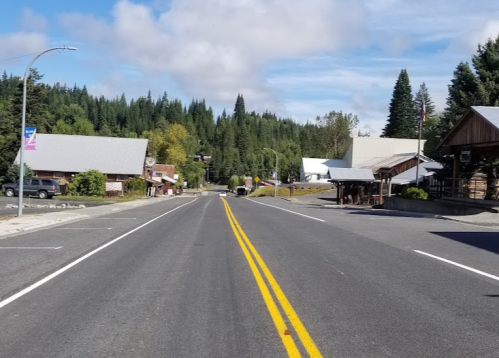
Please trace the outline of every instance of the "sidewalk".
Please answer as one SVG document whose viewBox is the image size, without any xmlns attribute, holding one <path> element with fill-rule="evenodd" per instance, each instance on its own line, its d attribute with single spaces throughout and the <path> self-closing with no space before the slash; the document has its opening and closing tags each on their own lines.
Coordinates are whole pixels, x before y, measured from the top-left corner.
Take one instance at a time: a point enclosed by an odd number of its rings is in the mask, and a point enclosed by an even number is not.
<svg viewBox="0 0 499 358">
<path fill-rule="evenodd" d="M 353 205 L 339 205 L 331 201 L 312 196 L 300 196 L 296 197 L 281 197 L 281 199 L 300 205 L 308 205 L 343 210 L 372 212 L 372 214 L 390 216 L 405 216 L 440 219 L 475 225 L 493 227 L 499 227 L 499 214 L 495 213 L 485 212 L 479 214 L 471 215 L 454 216 L 450 215 L 438 215 L 429 213 L 411 212 L 394 210 L 380 209 L 374 209 L 369 206 Z"/>
<path fill-rule="evenodd" d="M 8 218 L 4 220 L 0 220 L 0 240 L 4 238 L 24 233 L 43 229 L 54 226 L 109 214 L 119 212 L 133 208 L 152 204 L 167 200 L 173 199 L 175 197 L 155 197 L 136 200 L 127 202 L 112 204 L 91 207 L 80 209 L 69 209 L 65 211 L 59 211 L 50 213 L 36 214 L 29 214 L 19 217 Z"/>
</svg>

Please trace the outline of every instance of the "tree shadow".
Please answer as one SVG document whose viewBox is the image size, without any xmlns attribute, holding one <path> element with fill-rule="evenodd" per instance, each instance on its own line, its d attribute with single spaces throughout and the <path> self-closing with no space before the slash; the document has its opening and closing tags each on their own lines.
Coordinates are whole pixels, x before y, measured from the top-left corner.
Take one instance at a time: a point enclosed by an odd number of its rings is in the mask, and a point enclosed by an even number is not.
<svg viewBox="0 0 499 358">
<path fill-rule="evenodd" d="M 499 232 L 430 232 L 433 234 L 441 236 L 451 240 L 492 252 L 499 255 Z"/>
</svg>

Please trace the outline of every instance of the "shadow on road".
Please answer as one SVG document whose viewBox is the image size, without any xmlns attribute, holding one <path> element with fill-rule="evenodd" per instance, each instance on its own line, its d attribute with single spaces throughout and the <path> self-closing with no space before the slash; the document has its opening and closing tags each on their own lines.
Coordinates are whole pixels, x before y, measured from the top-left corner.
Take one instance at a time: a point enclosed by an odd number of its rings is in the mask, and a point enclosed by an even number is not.
<svg viewBox="0 0 499 358">
<path fill-rule="evenodd" d="M 451 240 L 459 242 L 467 245 L 472 246 L 495 253 L 495 254 L 499 254 L 499 232 L 430 232 L 433 234 L 438 235 Z"/>
</svg>

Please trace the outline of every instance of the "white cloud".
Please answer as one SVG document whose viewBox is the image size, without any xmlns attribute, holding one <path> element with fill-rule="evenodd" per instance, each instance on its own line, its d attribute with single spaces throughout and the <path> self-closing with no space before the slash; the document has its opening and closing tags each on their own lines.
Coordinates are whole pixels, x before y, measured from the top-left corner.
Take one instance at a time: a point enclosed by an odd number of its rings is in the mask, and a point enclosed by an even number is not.
<svg viewBox="0 0 499 358">
<path fill-rule="evenodd" d="M 310 119 L 334 109 L 358 114 L 362 125 L 372 129 L 374 135 L 379 135 L 385 123 L 394 84 L 401 68 L 407 68 L 414 92 L 422 82 L 426 82 L 438 110 L 443 110 L 452 73 L 459 61 L 470 59 L 478 43 L 499 34 L 498 8 L 492 0 L 419 1 L 395 0 L 246 0 L 150 0 L 150 6 L 126 0 L 120 0 L 113 7 L 111 21 L 88 14 L 72 13 L 60 15 L 60 23 L 89 49 L 98 49 L 97 56 L 90 61 L 108 68 L 108 75 L 92 87 L 95 93 L 116 95 L 124 91 L 128 93 L 154 86 L 160 90 L 171 89 L 160 84 L 165 77 L 177 85 L 172 96 L 188 98 L 205 98 L 210 105 L 232 108 L 237 93 L 244 93 L 248 110 L 271 110 L 282 116 L 288 115 L 299 120 Z M 113 73 L 123 68 L 133 69 L 134 74 L 123 72 L 119 75 Z"/>
<path fill-rule="evenodd" d="M 316 54 L 363 45 L 366 41 L 364 24 L 365 8 L 358 2 L 339 0 L 317 0 L 306 2 L 295 0 L 252 0 L 207 0 L 172 1 L 168 11 L 156 16 L 154 11 L 149 7 L 123 0 L 115 5 L 112 23 L 107 23 L 92 16 L 73 13 L 60 16 L 60 23 L 74 35 L 97 46 L 118 60 L 138 66 L 150 77 L 165 74 L 172 75 L 187 95 L 206 98 L 220 103 L 233 102 L 237 93 L 244 93 L 246 99 L 257 101 L 278 101 L 278 95 L 270 89 L 261 73 L 268 64 L 289 57 Z"/>
<path fill-rule="evenodd" d="M 49 43 L 47 36 L 43 34 L 30 32 L 19 32 L 3 35 L 5 34 L 0 34 L 0 53 L 6 57 L 13 57 L 20 56 L 41 51 L 47 48 Z"/>
<path fill-rule="evenodd" d="M 21 12 L 21 28 L 26 31 L 30 31 L 43 32 L 47 29 L 47 21 L 43 15 L 34 13 L 32 9 L 28 8 L 23 8 Z"/>
</svg>

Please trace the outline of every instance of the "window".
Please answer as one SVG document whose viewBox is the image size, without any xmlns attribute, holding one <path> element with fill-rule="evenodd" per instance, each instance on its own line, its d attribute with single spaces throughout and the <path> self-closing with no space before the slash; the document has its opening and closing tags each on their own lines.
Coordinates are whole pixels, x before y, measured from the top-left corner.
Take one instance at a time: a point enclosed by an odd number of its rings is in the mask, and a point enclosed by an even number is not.
<svg viewBox="0 0 499 358">
<path fill-rule="evenodd" d="M 54 172 L 54 178 L 64 178 L 64 173 L 62 172 Z"/>
<path fill-rule="evenodd" d="M 123 181 L 127 180 L 129 176 L 128 175 L 118 174 L 117 176 L 117 180 L 122 181 Z"/>
<path fill-rule="evenodd" d="M 38 179 L 32 179 L 31 181 L 31 185 L 38 185 L 36 186 L 40 185 L 40 180 Z"/>
<path fill-rule="evenodd" d="M 50 180 L 42 179 L 42 185 L 46 186 L 50 186 L 54 185 L 52 181 Z"/>
</svg>

